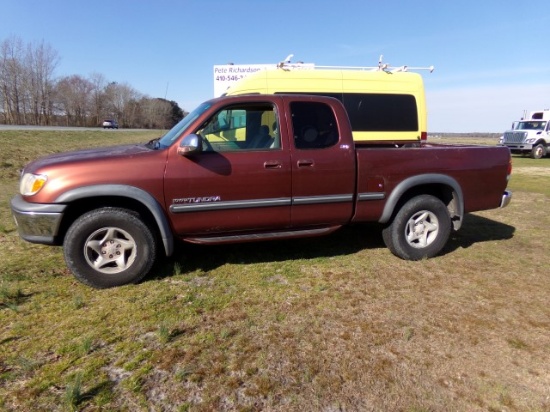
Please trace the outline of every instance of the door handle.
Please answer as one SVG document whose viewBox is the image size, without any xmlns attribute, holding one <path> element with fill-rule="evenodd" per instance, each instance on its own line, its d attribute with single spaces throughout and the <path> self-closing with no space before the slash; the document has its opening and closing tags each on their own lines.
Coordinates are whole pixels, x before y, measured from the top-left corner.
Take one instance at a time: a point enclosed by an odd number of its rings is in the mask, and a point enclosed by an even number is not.
<svg viewBox="0 0 550 412">
<path fill-rule="evenodd" d="M 268 161 L 264 162 L 264 168 L 267 169 L 278 169 L 282 167 L 281 163 L 278 161 L 274 160 L 272 161 Z"/>
<path fill-rule="evenodd" d="M 314 160 L 312 159 L 302 159 L 297 161 L 297 166 L 300 167 L 312 167 L 314 164 Z"/>
</svg>

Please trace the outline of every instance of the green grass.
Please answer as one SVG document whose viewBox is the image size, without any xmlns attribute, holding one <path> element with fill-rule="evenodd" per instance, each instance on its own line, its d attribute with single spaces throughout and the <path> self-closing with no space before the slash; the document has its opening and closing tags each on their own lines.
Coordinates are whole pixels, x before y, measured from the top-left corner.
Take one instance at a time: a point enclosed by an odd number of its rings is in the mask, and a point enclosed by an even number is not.
<svg viewBox="0 0 550 412">
<path fill-rule="evenodd" d="M 223 410 L 343 410 L 460 411 L 549 411 L 550 283 L 548 257 L 550 159 L 535 160 L 514 156 L 514 174 L 510 182 L 515 197 L 508 208 L 467 215 L 463 229 L 453 236 L 441 256 L 420 262 L 406 262 L 393 257 L 383 245 L 379 226 L 363 225 L 344 229 L 328 237 L 281 242 L 205 247 L 179 244 L 174 258 L 161 260 L 141 284 L 99 291 L 77 283 L 65 267 L 61 249 L 26 243 L 18 239 L 8 202 L 17 191 L 18 169 L 29 160 L 47 153 L 92 146 L 145 141 L 159 134 L 154 132 L 36 132 L 28 133 L 0 132 L 0 223 L 0 410 L 14 411 L 25 410 L 163 410 L 200 411 Z"/>
</svg>

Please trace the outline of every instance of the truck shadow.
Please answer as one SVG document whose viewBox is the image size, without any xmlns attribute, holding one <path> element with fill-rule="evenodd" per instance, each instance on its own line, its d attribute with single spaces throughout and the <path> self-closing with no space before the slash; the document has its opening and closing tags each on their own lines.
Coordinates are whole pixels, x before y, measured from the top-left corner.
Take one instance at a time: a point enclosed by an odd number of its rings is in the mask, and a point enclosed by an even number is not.
<svg viewBox="0 0 550 412">
<path fill-rule="evenodd" d="M 169 277 L 177 273 L 186 274 L 196 272 L 205 273 L 227 264 L 247 264 L 277 262 L 302 259 L 307 260 L 348 255 L 367 249 L 378 249 L 385 248 L 381 234 L 382 226 L 374 224 L 344 227 L 331 235 L 318 237 L 289 240 L 268 241 L 251 243 L 231 244 L 206 246 L 189 244 L 182 242 L 176 243 L 174 253 L 170 258 L 160 259 L 145 281 Z"/>
<path fill-rule="evenodd" d="M 146 280 L 159 279 L 169 277 L 176 273 L 208 272 L 226 264 L 248 264 L 274 262 L 281 262 L 300 259 L 311 260 L 318 258 L 328 258 L 353 254 L 363 250 L 372 250 L 385 248 L 381 233 L 382 225 L 369 223 L 345 227 L 328 236 L 292 240 L 206 246 L 188 244 L 181 242 L 177 243 L 172 257 L 160 260 L 155 266 Z M 447 244 L 440 255 L 445 255 L 461 248 L 467 248 L 477 243 L 509 239 L 513 236 L 515 228 L 505 224 L 475 215 L 466 215 L 463 226 L 459 232 L 453 232 Z"/>
<path fill-rule="evenodd" d="M 515 227 L 474 214 L 467 214 L 464 219 L 462 228 L 457 232 L 452 232 L 450 239 L 440 255 L 444 255 L 461 248 L 468 248 L 477 243 L 510 239 L 512 238 L 515 232 Z"/>
</svg>

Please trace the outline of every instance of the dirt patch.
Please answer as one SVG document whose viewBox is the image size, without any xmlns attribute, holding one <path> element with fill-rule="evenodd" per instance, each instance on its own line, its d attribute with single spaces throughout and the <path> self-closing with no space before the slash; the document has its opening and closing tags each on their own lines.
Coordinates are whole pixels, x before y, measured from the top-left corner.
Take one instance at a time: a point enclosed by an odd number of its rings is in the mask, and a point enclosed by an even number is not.
<svg viewBox="0 0 550 412">
<path fill-rule="evenodd" d="M 546 167 L 523 167 L 519 168 L 515 168 L 513 171 L 513 174 L 518 174 L 531 176 L 535 176 L 550 177 L 550 168 Z"/>
</svg>

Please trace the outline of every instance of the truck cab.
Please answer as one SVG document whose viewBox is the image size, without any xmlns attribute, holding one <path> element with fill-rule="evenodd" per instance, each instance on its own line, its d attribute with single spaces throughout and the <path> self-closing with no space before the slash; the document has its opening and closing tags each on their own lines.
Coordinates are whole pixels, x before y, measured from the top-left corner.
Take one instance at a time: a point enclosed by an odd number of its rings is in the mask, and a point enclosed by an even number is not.
<svg viewBox="0 0 550 412">
<path fill-rule="evenodd" d="M 500 140 L 499 145 L 508 147 L 512 153 L 527 155 L 535 159 L 539 159 L 545 156 L 549 153 L 550 145 L 550 109 L 531 111 L 524 119 L 513 123 L 512 129 L 505 132 Z"/>
</svg>

